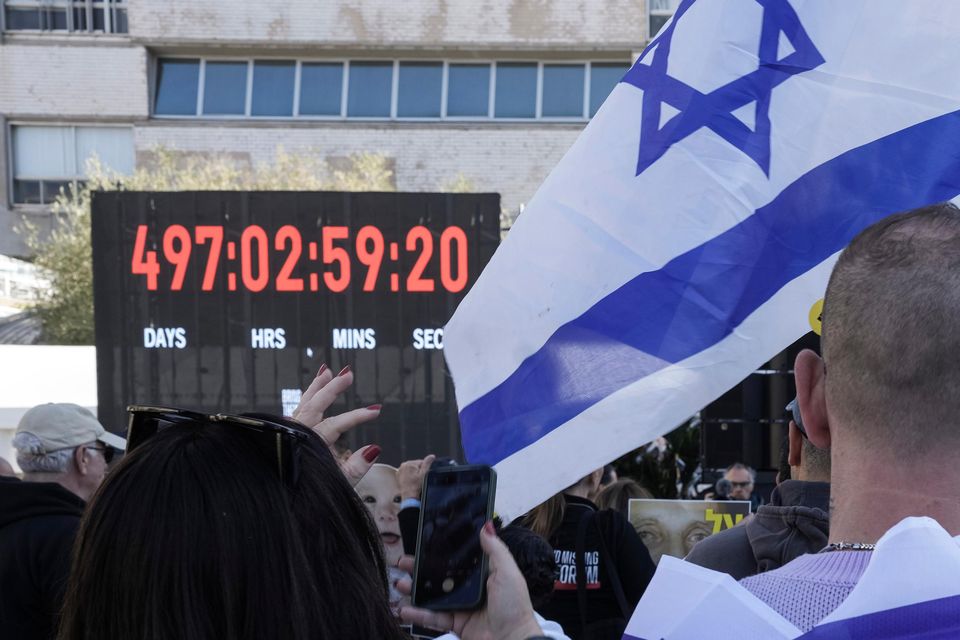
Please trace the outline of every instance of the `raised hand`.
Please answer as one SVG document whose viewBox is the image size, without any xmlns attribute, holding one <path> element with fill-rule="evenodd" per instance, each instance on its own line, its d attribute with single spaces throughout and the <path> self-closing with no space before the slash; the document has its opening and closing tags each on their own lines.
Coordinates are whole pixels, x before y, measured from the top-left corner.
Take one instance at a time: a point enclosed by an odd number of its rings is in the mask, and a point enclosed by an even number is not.
<svg viewBox="0 0 960 640">
<path fill-rule="evenodd" d="M 336 459 L 338 456 L 334 446 L 343 435 L 359 425 L 371 421 L 380 415 L 381 405 L 375 405 L 346 412 L 338 415 L 326 416 L 325 413 L 341 394 L 345 392 L 353 382 L 353 372 L 348 365 L 335 376 L 324 363 L 315 378 L 303 394 L 297 407 L 293 412 L 292 417 L 313 430 L 325 441 Z M 341 468 L 351 484 L 355 486 L 371 467 L 379 456 L 381 450 L 378 445 L 372 444 L 362 447 L 341 462 Z"/>
<path fill-rule="evenodd" d="M 398 482 L 402 499 L 413 498 L 419 499 L 421 495 L 421 491 L 424 478 L 426 474 L 429 470 L 436 456 L 431 454 L 422 459 L 409 460 L 402 463 L 398 469 Z"/>
</svg>

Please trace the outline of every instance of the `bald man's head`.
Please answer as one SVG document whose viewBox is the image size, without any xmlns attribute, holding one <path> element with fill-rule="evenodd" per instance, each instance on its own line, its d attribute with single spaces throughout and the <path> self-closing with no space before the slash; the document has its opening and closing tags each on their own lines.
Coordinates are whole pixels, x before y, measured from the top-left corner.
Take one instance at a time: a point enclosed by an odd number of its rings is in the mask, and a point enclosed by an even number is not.
<svg viewBox="0 0 960 640">
<path fill-rule="evenodd" d="M 839 258 L 831 276 L 824 303 L 822 340 L 827 402 L 832 417 L 851 429 L 866 447 L 893 447 L 921 454 L 948 441 L 960 444 L 960 303 L 960 210 L 951 204 L 939 204 L 888 217 L 860 233 Z"/>
</svg>

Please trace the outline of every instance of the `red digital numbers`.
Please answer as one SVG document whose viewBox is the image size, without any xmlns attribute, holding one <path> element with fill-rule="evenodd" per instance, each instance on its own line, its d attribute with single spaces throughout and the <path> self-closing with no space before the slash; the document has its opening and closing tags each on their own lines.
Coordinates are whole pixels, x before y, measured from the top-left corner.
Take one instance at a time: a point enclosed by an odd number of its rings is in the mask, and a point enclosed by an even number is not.
<svg viewBox="0 0 960 640">
<path fill-rule="evenodd" d="M 285 225 L 279 229 L 275 239 L 274 248 L 278 251 L 283 251 L 289 242 L 290 249 L 276 280 L 276 291 L 304 291 L 303 278 L 293 278 L 291 275 L 302 253 L 302 240 L 299 231 L 291 225 Z"/>
<path fill-rule="evenodd" d="M 467 238 L 465 233 L 460 227 L 452 226 L 444 230 L 440 239 L 440 276 L 443 287 L 451 293 L 458 293 L 465 288 L 468 278 L 468 260 Z M 455 243 L 457 257 L 456 276 L 452 276 L 452 268 L 451 251 Z"/>
<path fill-rule="evenodd" d="M 332 292 L 343 292 L 349 285 L 351 273 L 349 254 L 346 249 L 334 245 L 334 240 L 346 240 L 349 236 L 349 231 L 347 227 L 337 226 L 328 226 L 322 228 L 322 248 L 323 262 L 327 264 L 338 264 L 339 275 L 335 275 L 332 271 L 324 272 L 324 282 Z"/>
<path fill-rule="evenodd" d="M 252 225 L 244 229 L 241 238 L 240 252 L 241 268 L 241 278 L 245 288 L 253 292 L 259 292 L 265 289 L 269 281 L 269 245 L 266 233 L 262 227 L 256 225 Z M 255 276 L 253 263 L 254 251 L 254 243 L 257 243 L 255 256 L 257 261 Z"/>
<path fill-rule="evenodd" d="M 385 245 L 383 235 L 379 229 L 371 225 L 366 225 L 359 230 L 356 241 L 356 252 L 358 260 L 367 267 L 367 273 L 364 279 L 363 291 L 375 291 L 377 279 L 384 255 Z"/>
<path fill-rule="evenodd" d="M 311 240 L 305 253 L 302 231 L 293 225 L 282 225 L 272 237 L 261 225 L 250 225 L 243 229 L 238 242 L 227 238 L 224 226 L 198 225 L 191 230 L 179 223 L 161 230 L 160 249 L 149 249 L 151 232 L 147 225 L 137 226 L 130 265 L 132 274 L 145 276 L 147 290 L 156 291 L 164 284 L 171 291 L 182 291 L 188 283 L 197 282 L 194 272 L 202 267 L 201 291 L 210 292 L 224 285 L 224 272 L 229 291 L 236 290 L 238 279 L 246 291 L 257 293 L 268 289 L 272 282 L 274 290 L 280 292 L 305 292 L 304 278 L 296 274 L 305 272 L 310 278 L 310 291 L 317 291 L 319 271 L 326 289 L 335 293 L 345 292 L 352 284 L 352 260 L 356 260 L 364 268 L 362 281 L 357 284 L 363 292 L 375 292 L 389 281 L 389 291 L 399 291 L 400 271 L 406 271 L 405 291 L 415 293 L 434 292 L 437 286 L 435 274 L 439 274 L 440 287 L 448 293 L 459 293 L 465 289 L 469 280 L 468 240 L 465 231 L 457 226 L 448 226 L 438 234 L 421 224 L 410 228 L 400 242 L 387 242 L 382 231 L 374 225 L 366 225 L 357 230 L 351 242 L 351 229 L 345 226 L 324 226 L 320 231 L 320 243 Z M 165 275 L 161 281 L 161 263 L 157 253 L 163 258 Z M 439 268 L 432 268 L 435 252 L 439 257 Z M 398 244 L 405 250 L 409 258 L 401 259 Z M 382 283 L 380 276 L 385 269 L 390 277 Z M 194 253 L 194 245 L 207 251 Z M 271 258 L 274 265 L 275 272 L 271 271 Z"/>
<path fill-rule="evenodd" d="M 209 241 L 211 244 L 207 259 L 202 285 L 202 291 L 213 291 L 223 240 L 223 228 L 219 226 L 199 226 L 195 228 L 195 236 L 197 244 L 205 244 Z"/>
<path fill-rule="evenodd" d="M 176 267 L 170 286 L 171 291 L 178 291 L 182 289 L 187 270 L 192 247 L 190 232 L 183 225 L 171 225 L 165 232 L 163 238 L 163 251 L 165 259 Z"/>
<path fill-rule="evenodd" d="M 418 225 L 412 228 L 406 236 L 406 250 L 412 252 L 417 250 L 420 245 L 420 254 L 407 278 L 407 290 L 411 292 L 434 292 L 434 281 L 423 277 L 424 272 L 430 260 L 433 250 L 433 238 L 431 233 L 426 227 Z"/>
<path fill-rule="evenodd" d="M 156 251 L 146 251 L 146 246 L 148 227 L 145 225 L 138 226 L 137 232 L 131 265 L 131 272 L 135 275 L 145 275 L 147 279 L 147 289 L 152 291 L 158 289 L 158 277 L 160 269 L 159 264 L 157 260 Z"/>
</svg>

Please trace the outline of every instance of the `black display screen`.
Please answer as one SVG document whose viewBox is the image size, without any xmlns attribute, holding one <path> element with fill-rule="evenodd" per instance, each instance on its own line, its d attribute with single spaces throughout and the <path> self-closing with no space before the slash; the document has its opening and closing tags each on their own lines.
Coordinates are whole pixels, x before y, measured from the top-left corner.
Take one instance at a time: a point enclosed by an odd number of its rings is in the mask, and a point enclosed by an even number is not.
<svg viewBox="0 0 960 640">
<path fill-rule="evenodd" d="M 442 356 L 442 329 L 499 244 L 499 195 L 487 194 L 295 192 L 107 192 L 94 196 L 92 225 L 99 413 L 107 427 L 123 432 L 125 405 L 150 403 L 208 411 L 289 413 L 323 362 L 335 372 L 349 363 L 356 373 L 355 385 L 332 411 L 383 403 L 380 419 L 350 435 L 349 447 L 374 442 L 383 447 L 382 461 L 394 463 L 428 453 L 461 456 L 453 387 Z"/>
<path fill-rule="evenodd" d="M 472 608 L 480 604 L 486 572 L 479 536 L 482 526 L 492 515 L 492 507 L 495 488 L 495 475 L 492 468 L 472 465 L 438 468 L 427 474 L 424 487 L 420 528 L 418 542 L 413 600 L 416 605 L 428 608 L 452 610 Z"/>
</svg>

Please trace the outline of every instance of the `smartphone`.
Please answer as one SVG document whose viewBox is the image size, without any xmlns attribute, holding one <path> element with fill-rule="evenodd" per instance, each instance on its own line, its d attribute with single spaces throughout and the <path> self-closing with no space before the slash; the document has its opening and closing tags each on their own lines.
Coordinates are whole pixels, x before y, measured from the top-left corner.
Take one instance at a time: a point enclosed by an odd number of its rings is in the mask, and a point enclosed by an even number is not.
<svg viewBox="0 0 960 640">
<path fill-rule="evenodd" d="M 412 596 L 414 606 L 435 610 L 472 610 L 482 606 L 487 575 L 487 559 L 480 546 L 479 537 L 482 526 L 493 517 L 496 477 L 494 470 L 485 464 L 435 468 L 427 473 L 423 486 Z"/>
</svg>

